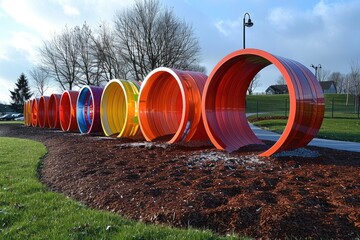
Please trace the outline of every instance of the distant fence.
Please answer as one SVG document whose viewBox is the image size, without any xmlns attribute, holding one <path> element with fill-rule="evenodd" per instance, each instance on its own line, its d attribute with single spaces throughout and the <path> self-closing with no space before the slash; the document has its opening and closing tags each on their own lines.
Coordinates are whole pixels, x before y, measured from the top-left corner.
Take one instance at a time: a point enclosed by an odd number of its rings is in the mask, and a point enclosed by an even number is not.
<svg viewBox="0 0 360 240">
<path fill-rule="evenodd" d="M 288 116 L 289 112 L 289 96 L 286 94 L 279 95 L 257 95 L 247 96 L 246 101 L 246 112 L 256 114 L 257 116 L 264 113 L 269 114 L 276 116 Z M 325 118 L 355 118 L 360 119 L 360 104 L 358 104 L 354 95 L 345 96 L 347 94 L 325 94 Z"/>
</svg>

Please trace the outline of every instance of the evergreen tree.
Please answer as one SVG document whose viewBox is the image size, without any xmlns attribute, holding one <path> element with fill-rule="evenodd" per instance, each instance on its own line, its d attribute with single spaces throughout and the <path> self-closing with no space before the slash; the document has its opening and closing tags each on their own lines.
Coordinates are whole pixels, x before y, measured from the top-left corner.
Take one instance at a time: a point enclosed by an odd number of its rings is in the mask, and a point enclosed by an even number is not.
<svg viewBox="0 0 360 240">
<path fill-rule="evenodd" d="M 13 110 L 17 112 L 23 112 L 23 106 L 25 101 L 29 99 L 33 95 L 31 94 L 29 86 L 28 81 L 24 73 L 22 73 L 18 79 L 14 91 L 10 91 L 11 95 L 11 97 L 10 95 L 12 101 L 11 104 Z"/>
</svg>

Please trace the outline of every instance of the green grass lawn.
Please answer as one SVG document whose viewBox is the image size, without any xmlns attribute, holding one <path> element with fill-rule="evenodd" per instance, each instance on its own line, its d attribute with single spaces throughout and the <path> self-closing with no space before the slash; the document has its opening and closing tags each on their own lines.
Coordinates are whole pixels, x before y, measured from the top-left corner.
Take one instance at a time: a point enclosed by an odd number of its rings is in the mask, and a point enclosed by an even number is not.
<svg viewBox="0 0 360 240">
<path fill-rule="evenodd" d="M 80 203 L 72 200 L 58 193 L 48 191 L 47 187 L 40 183 L 38 179 L 38 175 L 39 161 L 47 152 L 46 148 L 40 143 L 29 140 L 1 137 L 0 143 L 0 239 L 118 239 L 212 239 L 240 239 L 234 236 L 226 238 L 217 236 L 208 231 L 193 230 L 193 229 L 184 230 L 161 226 L 147 225 L 127 220 L 115 214 L 97 210 L 92 210 Z"/>
<path fill-rule="evenodd" d="M 319 138 L 332 139 L 336 140 L 349 141 L 360 142 L 360 119 L 353 119 L 331 118 L 324 118 L 322 126 L 317 136 Z M 285 127 L 287 120 L 264 120 L 262 121 L 254 122 L 255 125 L 262 128 L 280 133 L 281 133 Z"/>
<path fill-rule="evenodd" d="M 255 113 L 257 112 L 262 113 L 266 112 L 278 115 L 287 115 L 289 112 L 289 96 L 286 94 L 281 94 L 277 95 L 256 95 L 246 96 L 246 113 Z M 325 106 L 325 117 L 346 118 L 358 118 L 357 109 L 355 109 L 355 99 L 354 95 L 349 95 L 348 104 L 346 106 L 346 94 L 324 94 Z"/>
</svg>

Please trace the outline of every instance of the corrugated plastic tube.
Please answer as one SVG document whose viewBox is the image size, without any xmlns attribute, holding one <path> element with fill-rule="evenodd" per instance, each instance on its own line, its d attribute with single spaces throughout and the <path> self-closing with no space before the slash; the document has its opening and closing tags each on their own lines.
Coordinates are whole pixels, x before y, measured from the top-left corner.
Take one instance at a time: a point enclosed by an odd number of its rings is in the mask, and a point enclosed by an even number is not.
<svg viewBox="0 0 360 240">
<path fill-rule="evenodd" d="M 256 49 L 245 49 L 231 53 L 221 60 L 215 67 L 211 73 L 205 86 L 202 101 L 202 111 L 204 120 L 205 128 L 213 144 L 219 149 L 223 149 L 230 152 L 234 151 L 244 146 L 254 144 L 262 144 L 251 129 L 246 118 L 245 106 L 246 92 L 251 81 L 260 70 L 271 64 L 275 65 L 281 73 L 285 80 L 289 90 L 290 106 L 289 118 L 286 126 L 278 141 L 269 149 L 259 155 L 264 156 L 270 156 L 281 151 L 294 149 L 305 146 L 310 142 L 317 133 L 321 126 L 324 114 L 324 99 L 323 92 L 319 83 L 309 69 L 296 61 L 273 55 L 264 51 Z"/>
<path fill-rule="evenodd" d="M 27 100 L 26 102 L 25 100 L 24 107 L 24 125 L 27 126 L 31 126 L 32 121 L 31 116 L 31 106 L 32 100 Z"/>
<path fill-rule="evenodd" d="M 37 127 L 38 125 L 38 104 L 39 98 L 34 98 L 31 102 L 31 124 L 33 127 Z"/>
<path fill-rule="evenodd" d="M 68 91 L 64 91 L 61 97 L 60 101 L 60 105 L 59 112 L 61 129 L 64 131 L 78 131 L 78 128 L 76 116 L 76 108 L 77 98 L 79 93 L 78 91 L 66 90 Z"/>
<path fill-rule="evenodd" d="M 208 76 L 198 72 L 184 71 L 161 67 L 154 70 L 148 74 L 143 83 L 140 90 L 139 101 L 139 121 L 141 130 L 146 140 L 150 141 L 160 137 L 165 137 L 170 138 L 169 143 L 180 142 L 186 142 L 192 139 L 201 140 L 208 139 L 203 124 L 201 113 L 201 98 L 204 86 Z"/>
<path fill-rule="evenodd" d="M 60 100 L 62 95 L 60 94 L 52 94 L 49 99 L 48 106 L 48 123 L 50 128 L 61 128 L 60 121 L 59 110 L 60 112 Z"/>
<path fill-rule="evenodd" d="M 78 127 L 81 133 L 103 133 L 100 119 L 100 105 L 103 88 L 94 86 L 84 86 L 79 92 L 78 99 L 77 97 L 76 115 Z"/>
<path fill-rule="evenodd" d="M 114 79 L 109 82 L 105 87 L 101 98 L 100 111 L 101 123 L 103 131 L 106 136 L 128 137 L 132 137 L 137 135 L 139 131 L 138 112 L 138 98 L 140 85 L 138 82 L 132 81 L 120 80 Z"/>
<path fill-rule="evenodd" d="M 49 97 L 47 96 L 42 96 L 39 101 L 38 104 L 38 125 L 43 128 L 45 127 L 49 127 L 48 120 L 48 107 Z"/>
</svg>

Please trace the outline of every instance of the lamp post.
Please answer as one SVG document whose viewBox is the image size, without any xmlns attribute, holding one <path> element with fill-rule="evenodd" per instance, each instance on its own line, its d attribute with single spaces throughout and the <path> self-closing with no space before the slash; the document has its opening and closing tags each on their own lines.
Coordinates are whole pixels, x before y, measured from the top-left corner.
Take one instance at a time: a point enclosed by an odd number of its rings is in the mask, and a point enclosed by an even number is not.
<svg viewBox="0 0 360 240">
<path fill-rule="evenodd" d="M 244 15 L 243 20 L 243 49 L 245 49 L 245 27 L 251 27 L 253 26 L 253 22 L 251 21 L 250 14 L 246 12 Z M 246 16 L 248 16 L 248 20 L 246 23 L 245 19 L 246 21 Z"/>
<path fill-rule="evenodd" d="M 312 64 L 309 66 L 315 69 L 315 77 L 317 80 L 318 74 L 318 69 L 321 69 L 322 68 L 321 64 L 319 64 L 316 66 Z"/>
</svg>

